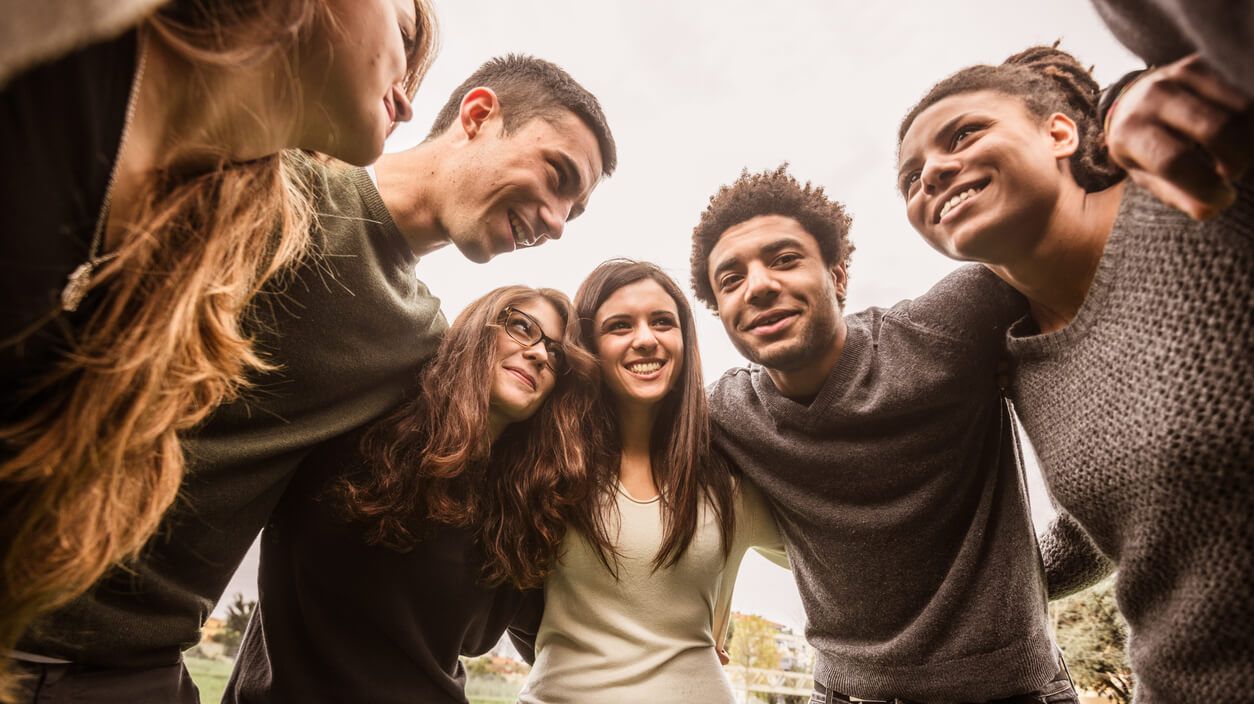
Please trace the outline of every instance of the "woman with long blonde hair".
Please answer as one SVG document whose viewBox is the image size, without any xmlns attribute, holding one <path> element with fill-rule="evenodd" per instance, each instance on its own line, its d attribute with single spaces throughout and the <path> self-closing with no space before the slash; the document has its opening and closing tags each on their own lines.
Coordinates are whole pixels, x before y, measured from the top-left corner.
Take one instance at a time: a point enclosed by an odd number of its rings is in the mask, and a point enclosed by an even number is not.
<svg viewBox="0 0 1254 704">
<path fill-rule="evenodd" d="M 124 32 L 18 74 L 0 91 L 0 148 L 11 183 L 0 191 L 0 291 L 8 304 L 0 323 L 0 536 L 0 649 L 9 650 L 32 620 L 83 592 L 111 565 L 140 549 L 177 493 L 185 465 L 179 434 L 200 424 L 214 407 L 239 395 L 251 373 L 270 367 L 247 333 L 247 305 L 260 290 L 305 253 L 316 212 L 309 153 L 317 152 L 359 165 L 374 161 L 394 123 L 410 118 L 409 102 L 434 53 L 433 14 L 425 0 L 203 0 L 171 3 Z"/>
</svg>

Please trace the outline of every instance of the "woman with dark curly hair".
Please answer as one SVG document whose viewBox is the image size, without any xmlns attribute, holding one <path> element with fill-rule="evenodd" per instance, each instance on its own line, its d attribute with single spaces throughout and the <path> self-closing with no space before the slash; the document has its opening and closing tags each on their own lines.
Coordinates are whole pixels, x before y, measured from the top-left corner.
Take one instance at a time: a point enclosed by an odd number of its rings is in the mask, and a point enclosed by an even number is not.
<svg viewBox="0 0 1254 704">
<path fill-rule="evenodd" d="M 1098 86 L 1075 58 L 1054 48 L 1034 47 L 1000 64 L 969 67 L 940 82 L 909 113 L 900 127 L 900 182 L 909 221 L 932 246 L 952 258 L 982 263 L 1028 299 L 1030 314 L 1009 330 L 1013 399 L 1062 514 L 1042 545 L 1052 597 L 1083 589 L 1109 570 L 1085 546 L 1089 538 L 1118 571 L 1116 599 L 1130 626 L 1130 656 L 1137 683 L 1136 701 L 1245 701 L 1254 685 L 1254 375 L 1254 192 L 1248 177 L 1238 184 L 1237 202 L 1215 221 L 1195 222 L 1124 179 L 1107 157 L 1097 110 Z"/>
<path fill-rule="evenodd" d="M 555 290 L 511 286 L 495 290 L 472 303 L 453 323 L 433 360 L 423 369 L 417 394 L 371 428 L 345 436 L 313 466 L 297 475 L 263 534 L 259 579 L 260 599 L 241 648 L 225 702 L 363 701 L 378 702 L 466 702 L 464 670 L 457 658 L 487 653 L 508 629 L 522 653 L 529 654 L 544 603 L 537 590 L 555 567 L 571 507 L 582 501 L 587 452 L 579 428 L 591 407 L 594 370 L 590 357 L 575 344 L 578 329 L 569 299 Z"/>
</svg>

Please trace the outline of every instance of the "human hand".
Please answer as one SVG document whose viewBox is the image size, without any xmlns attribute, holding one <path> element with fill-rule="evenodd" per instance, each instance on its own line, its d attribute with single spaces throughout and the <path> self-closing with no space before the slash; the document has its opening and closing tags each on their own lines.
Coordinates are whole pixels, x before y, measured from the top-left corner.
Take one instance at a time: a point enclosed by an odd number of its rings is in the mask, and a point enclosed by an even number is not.
<svg viewBox="0 0 1254 704">
<path fill-rule="evenodd" d="M 1236 199 L 1234 184 L 1244 175 L 1254 159 L 1254 103 L 1218 76 L 1197 53 L 1147 72 L 1128 85 L 1112 106 L 1106 119 L 1106 138 L 1111 158 L 1128 172 L 1132 179 L 1164 202 L 1199 220 L 1214 217 Z"/>
<path fill-rule="evenodd" d="M 730 657 L 726 650 L 721 647 L 717 647 L 716 651 L 721 664 L 725 666 L 730 663 Z"/>
</svg>

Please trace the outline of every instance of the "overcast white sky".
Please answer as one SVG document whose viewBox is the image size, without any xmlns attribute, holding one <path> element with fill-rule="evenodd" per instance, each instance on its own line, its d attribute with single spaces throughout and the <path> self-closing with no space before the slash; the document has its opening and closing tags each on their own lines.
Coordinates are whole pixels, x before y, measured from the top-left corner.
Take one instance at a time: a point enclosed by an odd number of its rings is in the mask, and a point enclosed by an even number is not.
<svg viewBox="0 0 1254 704">
<path fill-rule="evenodd" d="M 691 231 L 711 195 L 746 167 L 758 171 L 788 161 L 796 177 L 818 183 L 852 212 L 855 252 L 850 273 L 848 310 L 887 305 L 920 294 L 956 265 L 930 249 L 908 224 L 895 189 L 895 132 L 902 115 L 932 84 L 960 67 L 998 61 L 1028 46 L 1063 39 L 1062 46 L 1093 66 L 1096 77 L 1105 85 L 1140 63 L 1111 37 L 1087 0 L 971 0 L 882 2 L 758 0 L 435 0 L 441 27 L 441 52 L 414 102 L 415 118 L 389 139 L 387 152 L 417 145 L 449 93 L 487 58 L 510 52 L 530 53 L 561 65 L 600 99 L 618 143 L 619 168 L 594 194 L 586 213 L 568 227 L 562 240 L 475 266 L 450 247 L 419 262 L 418 275 L 442 301 L 450 321 L 471 299 L 496 286 L 517 283 L 558 288 L 572 295 L 585 274 L 606 258 L 624 256 L 656 262 L 686 286 Z M 800 629 L 805 620 L 790 574 L 751 554 L 742 570 L 733 606 Z M 742 360 L 728 342 L 716 317 L 698 308 L 699 339 L 708 381 Z M 255 593 L 255 549 L 226 593 Z M 1037 520 L 1050 515 L 1046 501 L 1033 501 Z"/>
</svg>

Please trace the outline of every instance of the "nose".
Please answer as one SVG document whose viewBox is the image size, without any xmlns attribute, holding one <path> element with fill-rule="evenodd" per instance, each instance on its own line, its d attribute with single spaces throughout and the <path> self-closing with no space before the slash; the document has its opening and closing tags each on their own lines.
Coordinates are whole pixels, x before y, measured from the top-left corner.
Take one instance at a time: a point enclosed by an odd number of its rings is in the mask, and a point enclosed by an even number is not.
<svg viewBox="0 0 1254 704">
<path fill-rule="evenodd" d="M 523 358 L 534 364 L 539 368 L 545 365 L 548 361 L 548 352 L 543 340 L 542 340 L 529 347 L 523 349 Z"/>
<path fill-rule="evenodd" d="M 746 273 L 745 292 L 746 300 L 751 303 L 757 304 L 773 300 L 779 294 L 780 288 L 779 284 L 765 266 L 755 262 L 750 265 Z"/>
<path fill-rule="evenodd" d="M 927 194 L 932 195 L 945 187 L 960 170 L 960 165 L 951 155 L 937 155 L 928 159 L 925 163 L 920 176 L 924 190 Z"/>
<path fill-rule="evenodd" d="M 657 339 L 651 327 L 645 324 L 636 327 L 633 335 L 632 344 L 633 349 L 639 351 L 648 351 L 656 348 L 658 344 Z"/>
<path fill-rule="evenodd" d="M 551 203 L 542 208 L 539 213 L 544 229 L 544 233 L 548 239 L 556 240 L 561 238 L 572 207 L 573 202 L 567 199 L 560 199 L 555 203 Z"/>
<path fill-rule="evenodd" d="M 393 86 L 394 102 L 396 109 L 396 116 L 395 121 L 398 123 L 407 122 L 411 120 L 413 116 L 413 111 L 412 106 L 403 89 L 398 86 Z"/>
</svg>

